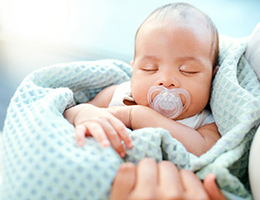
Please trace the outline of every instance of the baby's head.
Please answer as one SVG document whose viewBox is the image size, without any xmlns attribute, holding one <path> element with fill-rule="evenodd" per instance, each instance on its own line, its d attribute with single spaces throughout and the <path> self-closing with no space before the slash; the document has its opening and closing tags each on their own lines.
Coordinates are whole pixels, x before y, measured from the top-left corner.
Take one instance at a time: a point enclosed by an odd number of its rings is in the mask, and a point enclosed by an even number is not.
<svg viewBox="0 0 260 200">
<path fill-rule="evenodd" d="M 136 33 L 136 38 L 137 40 L 138 34 L 144 25 L 151 23 L 155 26 L 161 27 L 166 26 L 178 26 L 182 27 L 191 28 L 202 33 L 205 32 L 210 32 L 211 36 L 211 50 L 213 62 L 213 67 L 217 66 L 218 62 L 218 53 L 219 49 L 218 44 L 219 43 L 218 38 L 218 33 L 217 29 L 215 25 L 210 18 L 210 17 L 193 6 L 189 4 L 185 3 L 171 3 L 173 4 L 168 4 L 158 8 L 150 14 L 144 22 L 140 26 Z"/>
<path fill-rule="evenodd" d="M 157 9 L 146 19 L 137 31 L 135 45 L 135 56 L 132 62 L 133 70 L 133 74 L 131 84 L 132 94 L 137 104 L 148 106 L 147 95 L 148 91 L 151 86 L 156 86 L 160 85 L 169 89 L 176 88 L 181 88 L 187 90 L 191 98 L 191 103 L 188 109 L 175 119 L 182 119 L 196 114 L 204 109 L 208 102 L 210 94 L 211 82 L 214 72 L 214 68 L 217 64 L 218 60 L 218 34 L 215 26 L 209 17 L 189 4 L 181 3 L 176 3 L 164 6 Z M 182 98 L 184 105 L 186 99 Z"/>
</svg>

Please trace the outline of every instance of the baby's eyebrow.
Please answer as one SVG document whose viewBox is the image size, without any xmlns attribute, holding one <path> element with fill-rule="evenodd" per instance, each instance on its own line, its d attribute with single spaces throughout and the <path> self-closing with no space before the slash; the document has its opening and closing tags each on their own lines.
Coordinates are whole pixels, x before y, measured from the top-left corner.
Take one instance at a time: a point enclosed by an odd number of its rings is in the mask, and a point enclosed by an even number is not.
<svg viewBox="0 0 260 200">
<path fill-rule="evenodd" d="M 191 56 L 187 56 L 185 57 L 180 57 L 180 60 L 186 61 L 190 61 L 201 62 L 201 60 L 197 58 Z"/>
<path fill-rule="evenodd" d="M 188 57 L 180 57 L 179 59 L 182 61 L 195 62 L 201 65 L 205 66 L 206 65 L 202 62 L 204 61 L 202 61 L 198 58 L 190 56 L 186 56 Z"/>
<path fill-rule="evenodd" d="M 152 60 L 156 61 L 161 60 L 160 57 L 152 55 L 144 55 L 144 57 L 143 55 L 141 59 L 144 60 Z"/>
</svg>

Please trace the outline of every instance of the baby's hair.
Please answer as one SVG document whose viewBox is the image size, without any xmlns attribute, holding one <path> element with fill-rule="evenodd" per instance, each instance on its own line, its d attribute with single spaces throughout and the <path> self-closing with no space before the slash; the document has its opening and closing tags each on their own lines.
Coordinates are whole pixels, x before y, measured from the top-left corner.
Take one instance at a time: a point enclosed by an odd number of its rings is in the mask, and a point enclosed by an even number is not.
<svg viewBox="0 0 260 200">
<path fill-rule="evenodd" d="M 206 29 L 210 29 L 211 33 L 212 41 L 211 46 L 213 62 L 213 67 L 216 67 L 218 65 L 219 45 L 218 31 L 215 25 L 208 15 L 204 13 L 195 7 L 189 4 L 185 3 L 171 3 L 173 4 L 168 4 L 158 8 L 151 13 L 141 25 L 138 30 L 136 34 L 136 38 L 138 34 L 138 33 L 142 26 L 146 22 L 151 20 L 156 21 L 160 23 L 163 22 L 160 20 L 165 20 L 165 22 L 170 23 L 174 20 L 174 22 L 183 23 L 181 24 L 188 23 L 194 23 L 197 25 L 206 25 Z"/>
</svg>

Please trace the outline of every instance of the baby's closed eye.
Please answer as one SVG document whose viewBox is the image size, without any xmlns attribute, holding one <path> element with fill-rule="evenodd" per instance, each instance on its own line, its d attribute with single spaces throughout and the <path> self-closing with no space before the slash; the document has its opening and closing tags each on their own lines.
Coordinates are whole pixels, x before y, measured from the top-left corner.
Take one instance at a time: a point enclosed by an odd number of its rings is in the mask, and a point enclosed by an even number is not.
<svg viewBox="0 0 260 200">
<path fill-rule="evenodd" d="M 179 68 L 179 70 L 180 72 L 184 74 L 194 74 L 199 73 L 199 71 L 195 66 L 183 65 Z"/>
<path fill-rule="evenodd" d="M 150 64 L 148 65 L 144 65 L 140 68 L 144 71 L 151 72 L 154 72 L 158 70 L 158 66 L 156 65 Z"/>
</svg>

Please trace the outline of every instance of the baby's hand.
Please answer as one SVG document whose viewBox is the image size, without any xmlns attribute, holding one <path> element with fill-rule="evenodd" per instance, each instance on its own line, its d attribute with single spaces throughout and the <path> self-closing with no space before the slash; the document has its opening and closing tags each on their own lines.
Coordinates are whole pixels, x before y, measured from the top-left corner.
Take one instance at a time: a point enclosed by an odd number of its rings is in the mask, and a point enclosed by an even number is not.
<svg viewBox="0 0 260 200">
<path fill-rule="evenodd" d="M 102 147 L 106 147 L 111 144 L 113 147 L 121 157 L 125 157 L 125 151 L 123 146 L 121 142 L 123 140 L 127 148 L 132 148 L 132 144 L 131 139 L 127 133 L 125 125 L 118 119 L 106 110 L 102 108 L 97 107 L 90 104 L 80 104 L 65 111 L 64 115 L 70 122 L 74 124 L 75 128 L 76 140 L 78 146 L 83 146 L 85 142 L 85 136 L 92 136 L 99 142 Z"/>
</svg>

